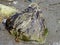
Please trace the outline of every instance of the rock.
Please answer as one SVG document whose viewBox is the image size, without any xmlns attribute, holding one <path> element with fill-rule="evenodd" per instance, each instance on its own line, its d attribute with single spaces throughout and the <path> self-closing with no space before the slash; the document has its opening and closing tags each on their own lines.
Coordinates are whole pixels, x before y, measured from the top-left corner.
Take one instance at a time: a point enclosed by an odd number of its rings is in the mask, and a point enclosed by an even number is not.
<svg viewBox="0 0 60 45">
<path fill-rule="evenodd" d="M 29 7 L 26 10 L 28 9 L 28 11 L 27 11 L 21 14 L 20 16 L 19 14 L 15 15 L 15 16 L 13 16 L 13 18 L 10 18 L 10 21 L 7 21 L 6 23 L 9 23 L 8 25 L 8 27 L 6 26 L 9 29 L 9 32 L 11 30 L 14 29 L 15 32 L 17 33 L 12 33 L 15 34 L 15 38 L 17 38 L 18 36 L 19 40 L 23 40 L 23 41 L 36 41 L 36 42 L 41 42 L 41 43 L 44 42 L 45 38 L 46 38 L 46 33 L 44 32 L 47 27 L 46 27 L 46 25 L 45 25 L 45 20 L 43 16 L 39 14 L 41 13 L 41 11 L 39 7 L 37 4 L 33 3 L 31 5 L 29 5 Z M 12 27 L 14 27 L 14 28 L 12 28 L 11 29 L 9 28 L 12 25 Z M 17 16 L 17 18 L 14 18 L 14 17 Z M 31 9 L 32 11 L 29 10 L 29 9 Z M 29 8 L 30 6 L 31 8 Z M 9 22 L 11 22 L 10 24 Z M 45 35 L 43 35 L 45 33 Z M 24 38 L 24 37 L 26 37 Z M 40 39 L 40 38 L 42 38 Z M 41 40 L 41 39 L 43 39 Z M 41 42 L 41 41 L 43 41 Z M 31 8 L 32 8 L 32 9 Z M 32 10 L 33 9 L 33 10 Z M 8 20 L 8 19 L 7 19 Z M 20 30 L 20 31 L 19 31 Z M 11 33 L 11 32 L 10 32 Z M 25 39 L 26 38 L 26 39 Z"/>
</svg>

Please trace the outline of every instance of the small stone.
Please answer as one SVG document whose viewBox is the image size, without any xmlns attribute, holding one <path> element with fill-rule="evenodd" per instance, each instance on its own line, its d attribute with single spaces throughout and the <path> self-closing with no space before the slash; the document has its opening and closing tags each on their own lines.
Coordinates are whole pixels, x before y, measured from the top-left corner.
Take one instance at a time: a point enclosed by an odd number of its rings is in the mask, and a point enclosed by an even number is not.
<svg viewBox="0 0 60 45">
<path fill-rule="evenodd" d="M 10 2 L 7 4 L 12 4 Z"/>
<path fill-rule="evenodd" d="M 17 4 L 18 2 L 17 1 L 13 1 L 13 4 Z"/>
<path fill-rule="evenodd" d="M 8 19 L 3 19 L 3 21 L 1 22 L 6 23 L 6 20 Z"/>
</svg>

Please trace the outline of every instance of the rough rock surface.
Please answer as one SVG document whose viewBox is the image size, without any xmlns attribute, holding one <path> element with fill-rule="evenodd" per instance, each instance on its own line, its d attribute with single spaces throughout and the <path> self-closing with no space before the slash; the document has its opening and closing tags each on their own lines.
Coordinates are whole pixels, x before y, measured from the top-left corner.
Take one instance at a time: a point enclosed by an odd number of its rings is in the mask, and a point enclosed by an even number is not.
<svg viewBox="0 0 60 45">
<path fill-rule="evenodd" d="M 28 40 L 29 42 L 29 40 L 32 41 L 36 41 L 42 43 L 44 43 L 46 36 L 47 30 L 46 32 L 47 28 L 45 24 L 45 20 L 42 14 L 42 11 L 41 11 L 39 6 L 35 3 L 33 3 L 29 5 L 28 8 L 25 9 L 25 10 L 18 14 L 19 13 L 17 13 L 10 18 L 7 19 L 6 23 L 6 27 L 9 32 L 13 35 L 15 35 L 16 40 L 20 40 L 19 39 L 26 41 Z"/>
</svg>

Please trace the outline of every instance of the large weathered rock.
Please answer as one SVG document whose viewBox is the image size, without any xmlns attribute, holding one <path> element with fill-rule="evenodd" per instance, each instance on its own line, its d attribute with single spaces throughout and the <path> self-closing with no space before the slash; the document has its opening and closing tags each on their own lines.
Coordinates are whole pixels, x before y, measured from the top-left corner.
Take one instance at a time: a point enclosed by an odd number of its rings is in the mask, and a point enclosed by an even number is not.
<svg viewBox="0 0 60 45">
<path fill-rule="evenodd" d="M 18 14 L 17 12 L 14 16 L 10 17 L 12 18 L 7 19 L 6 24 L 6 28 L 11 34 L 15 36 L 17 42 L 18 41 L 22 40 L 25 41 L 36 41 L 37 42 L 44 43 L 45 39 L 47 35 L 48 30 L 47 29 L 45 24 L 45 20 L 43 16 L 42 17 L 42 12 L 40 8 L 37 4 L 33 3 L 29 5 L 28 8 L 25 9 L 25 10 Z"/>
</svg>

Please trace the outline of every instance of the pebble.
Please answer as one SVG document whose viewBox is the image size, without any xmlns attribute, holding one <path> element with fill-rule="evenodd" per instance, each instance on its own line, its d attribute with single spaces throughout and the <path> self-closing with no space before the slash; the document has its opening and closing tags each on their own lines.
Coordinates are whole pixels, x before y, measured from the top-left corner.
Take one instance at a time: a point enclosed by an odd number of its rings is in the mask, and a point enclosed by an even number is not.
<svg viewBox="0 0 60 45">
<path fill-rule="evenodd" d="M 13 1 L 13 4 L 17 4 L 18 2 L 17 1 Z"/>
<path fill-rule="evenodd" d="M 7 4 L 12 4 L 10 2 Z"/>
<path fill-rule="evenodd" d="M 6 23 L 6 20 L 8 19 L 3 19 L 3 23 Z"/>
</svg>

